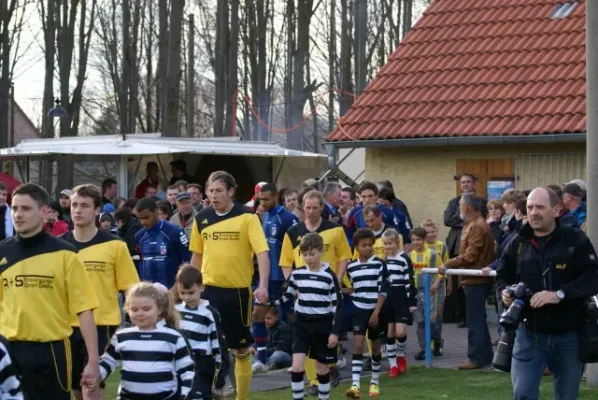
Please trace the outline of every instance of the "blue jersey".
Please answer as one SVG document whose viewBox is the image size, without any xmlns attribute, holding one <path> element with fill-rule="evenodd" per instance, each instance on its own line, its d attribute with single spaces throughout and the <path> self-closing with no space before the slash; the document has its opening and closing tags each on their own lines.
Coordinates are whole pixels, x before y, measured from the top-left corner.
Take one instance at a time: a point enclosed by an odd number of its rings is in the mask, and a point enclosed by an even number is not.
<svg viewBox="0 0 598 400">
<path fill-rule="evenodd" d="M 270 274 L 269 281 L 284 281 L 285 278 L 279 263 L 284 237 L 288 229 L 299 222 L 296 216 L 284 208 L 279 205 L 264 214 L 262 224 L 269 248 Z"/>
<path fill-rule="evenodd" d="M 381 210 L 383 223 L 397 230 L 402 235 L 404 243 L 411 243 L 410 236 L 411 227 L 405 215 L 401 212 L 395 209 L 390 208 L 381 204 L 377 204 L 377 207 Z M 364 206 L 361 205 L 354 208 L 351 212 L 348 218 L 348 223 L 345 229 L 349 243 L 353 248 L 353 235 L 358 228 L 367 228 L 363 214 Z"/>
<path fill-rule="evenodd" d="M 175 279 L 179 266 L 183 263 L 190 261 L 191 254 L 188 248 L 189 242 L 187 237 L 182 229 L 177 226 L 166 221 L 159 221 L 154 227 L 148 230 L 144 229 L 139 230 L 135 235 L 138 251 L 141 257 L 140 270 L 140 276 L 141 280 L 153 282 L 158 282 L 170 288 L 175 284 Z"/>
</svg>

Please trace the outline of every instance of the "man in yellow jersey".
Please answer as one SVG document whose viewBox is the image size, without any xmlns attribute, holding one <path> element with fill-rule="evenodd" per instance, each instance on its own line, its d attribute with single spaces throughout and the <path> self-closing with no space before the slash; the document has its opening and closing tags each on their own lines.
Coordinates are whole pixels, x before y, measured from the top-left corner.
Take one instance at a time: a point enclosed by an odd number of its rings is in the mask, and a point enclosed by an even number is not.
<svg viewBox="0 0 598 400">
<path fill-rule="evenodd" d="M 344 283 L 347 287 L 351 286 L 345 274 L 347 265 L 351 258 L 351 251 L 343 227 L 329 220 L 324 220 L 321 215 L 324 205 L 322 194 L 315 189 L 304 194 L 303 199 L 303 208 L 305 215 L 305 221 L 290 228 L 285 235 L 279 264 L 287 278 L 292 271 L 292 267 L 298 268 L 306 265 L 300 253 L 299 245 L 303 236 L 311 232 L 317 232 L 324 240 L 324 251 L 322 255 L 322 262 L 328 263 L 337 276 L 339 281 Z M 307 394 L 317 394 L 317 380 L 314 360 L 307 359 L 305 366 L 306 374 L 310 382 Z M 336 386 L 339 382 L 338 372 L 334 366 L 331 370 L 332 385 Z"/>
<path fill-rule="evenodd" d="M 202 297 L 221 313 L 223 330 L 229 347 L 235 350 L 235 371 L 237 394 L 237 400 L 248 400 L 252 370 L 252 362 L 249 348 L 253 341 L 251 329 L 252 302 L 251 287 L 253 272 L 253 255 L 257 255 L 260 283 L 254 294 L 257 301 L 262 304 L 268 301 L 269 259 L 269 248 L 258 216 L 233 202 L 236 186 L 235 178 L 226 172 L 218 170 L 209 176 L 206 186 L 211 206 L 199 212 L 195 219 L 191 234 L 190 249 L 193 253 L 191 263 L 203 272 L 205 288 Z"/>
<path fill-rule="evenodd" d="M 100 230 L 96 227 L 95 220 L 100 211 L 102 197 L 100 189 L 90 184 L 74 187 L 71 197 L 71 215 L 75 229 L 61 237 L 78 249 L 78 257 L 84 264 L 99 301 L 99 307 L 94 310 L 94 319 L 97 326 L 98 338 L 98 352 L 102 354 L 121 321 L 121 313 L 118 299 L 119 291 L 126 291 L 131 286 L 139 282 L 139 278 L 126 244 L 119 238 L 104 230 Z M 72 373 L 74 377 L 80 376 L 87 361 L 88 356 L 77 318 L 72 319 L 73 332 L 71 336 L 72 366 Z M 81 386 L 75 378 L 73 384 L 73 394 L 77 400 L 88 398 L 81 390 Z M 101 390 L 105 386 L 102 381 Z"/>
<path fill-rule="evenodd" d="M 100 378 L 97 333 L 92 312 L 99 304 L 82 262 L 77 258 L 76 249 L 65 241 L 53 237 L 43 230 L 43 216 L 50 198 L 44 188 L 32 183 L 20 185 L 14 192 L 11 213 L 17 235 L 0 244 L 0 333 L 10 341 L 15 357 L 14 362 L 22 376 L 22 389 L 26 400 L 70 400 L 71 383 L 72 379 L 78 380 L 92 392 L 96 390 Z M 71 318 L 77 316 L 88 353 L 88 362 L 80 376 L 71 377 L 71 357 L 69 337 L 72 333 Z"/>
</svg>

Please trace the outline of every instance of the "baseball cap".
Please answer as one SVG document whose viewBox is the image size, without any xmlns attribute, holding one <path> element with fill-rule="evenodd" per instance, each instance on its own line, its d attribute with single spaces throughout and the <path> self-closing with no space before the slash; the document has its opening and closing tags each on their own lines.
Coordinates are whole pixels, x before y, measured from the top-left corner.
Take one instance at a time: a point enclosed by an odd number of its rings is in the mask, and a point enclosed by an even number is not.
<svg viewBox="0 0 598 400">
<path fill-rule="evenodd" d="M 72 195 L 72 190 L 68 189 L 64 189 L 60 192 L 60 196 L 64 196 L 62 195 L 69 197 Z"/>
<path fill-rule="evenodd" d="M 564 186 L 566 186 L 572 184 L 576 184 L 582 191 L 587 193 L 587 184 L 581 179 L 574 179 L 569 182 L 565 183 Z"/>
<path fill-rule="evenodd" d="M 113 204 L 111 203 L 106 203 L 103 207 L 102 211 L 105 213 L 110 213 L 115 211 L 115 208 Z"/>
<path fill-rule="evenodd" d="M 191 199 L 191 195 L 187 192 L 184 192 L 180 193 L 176 196 L 176 202 L 188 199 Z"/>
<path fill-rule="evenodd" d="M 254 193 L 257 194 L 260 192 L 261 186 L 262 188 L 265 184 L 266 186 L 266 182 L 259 182 L 259 183 L 255 185 L 254 189 Z"/>
<path fill-rule="evenodd" d="M 585 195 L 582 189 L 578 184 L 574 183 L 569 183 L 565 187 L 564 186 L 563 193 L 567 193 L 575 197 L 577 197 L 581 198 Z"/>
</svg>

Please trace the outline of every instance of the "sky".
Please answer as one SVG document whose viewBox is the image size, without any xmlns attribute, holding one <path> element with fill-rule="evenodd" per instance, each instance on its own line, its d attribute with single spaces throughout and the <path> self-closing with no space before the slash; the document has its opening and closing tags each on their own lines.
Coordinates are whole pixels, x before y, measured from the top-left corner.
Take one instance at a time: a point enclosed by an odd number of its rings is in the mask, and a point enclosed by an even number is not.
<svg viewBox="0 0 598 400">
<path fill-rule="evenodd" d="M 24 19 L 24 25 L 21 38 L 20 51 L 20 58 L 16 66 L 14 74 L 15 94 L 15 99 L 35 125 L 39 123 L 42 109 L 42 101 L 44 81 L 44 64 L 43 37 L 42 26 L 37 8 L 34 6 L 28 9 Z M 87 88 L 94 83 L 99 83 L 99 76 L 88 63 L 88 79 L 86 83 Z M 422 7 L 417 1 L 414 7 L 414 21 L 419 16 L 422 11 Z"/>
</svg>

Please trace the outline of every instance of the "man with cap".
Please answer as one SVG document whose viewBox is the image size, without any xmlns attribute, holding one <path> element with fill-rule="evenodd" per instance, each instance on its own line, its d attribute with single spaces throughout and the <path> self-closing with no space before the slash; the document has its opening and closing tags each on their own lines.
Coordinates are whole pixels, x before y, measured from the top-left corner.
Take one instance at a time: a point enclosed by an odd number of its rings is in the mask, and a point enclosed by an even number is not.
<svg viewBox="0 0 598 400">
<path fill-rule="evenodd" d="M 580 226 L 582 226 L 586 220 L 587 215 L 586 206 L 582 200 L 584 196 L 584 192 L 580 185 L 576 183 L 568 183 L 563 189 L 563 204 L 565 208 L 571 212 L 576 218 Z"/>
<path fill-rule="evenodd" d="M 568 182 L 563 185 L 564 186 L 571 184 L 576 184 L 580 187 L 583 192 L 584 195 L 582 200 L 585 202 L 587 194 L 587 185 L 584 180 L 580 179 L 574 179 L 569 182 Z"/>
<path fill-rule="evenodd" d="M 69 226 L 71 230 L 73 227 L 71 215 L 71 201 L 70 196 L 72 195 L 72 191 L 69 189 L 65 189 L 60 192 L 59 199 L 59 203 L 62 210 L 63 219 Z"/>
<path fill-rule="evenodd" d="M 255 211 L 255 203 L 262 186 L 263 186 L 267 183 L 265 182 L 260 182 L 254 186 L 254 194 L 250 201 L 246 203 L 245 202 L 245 207 L 247 207 L 252 210 Z"/>
<path fill-rule="evenodd" d="M 178 212 L 173 215 L 170 220 L 171 223 L 179 227 L 183 230 L 186 235 L 188 239 L 190 239 L 192 230 L 193 222 L 198 212 L 194 207 L 192 198 L 189 192 L 182 192 L 177 195 L 176 200 L 177 208 Z"/>
</svg>

